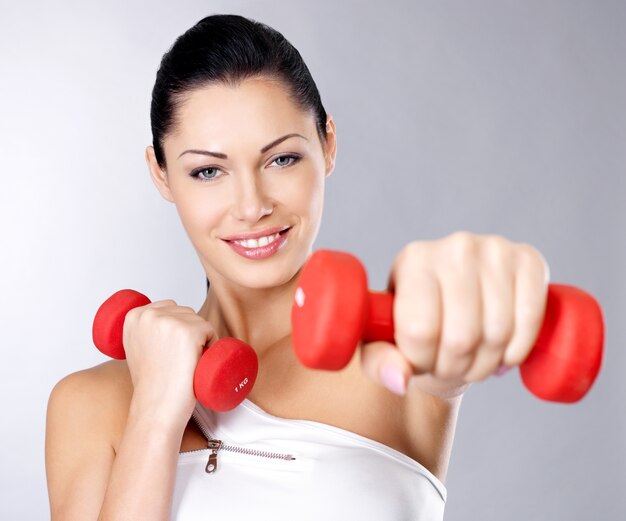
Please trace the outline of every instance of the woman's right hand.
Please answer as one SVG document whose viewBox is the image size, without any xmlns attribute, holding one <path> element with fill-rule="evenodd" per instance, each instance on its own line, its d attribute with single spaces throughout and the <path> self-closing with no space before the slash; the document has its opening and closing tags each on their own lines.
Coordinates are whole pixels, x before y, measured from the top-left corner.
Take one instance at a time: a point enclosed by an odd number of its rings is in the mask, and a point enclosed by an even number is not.
<svg viewBox="0 0 626 521">
<path fill-rule="evenodd" d="M 194 372 L 205 347 L 217 340 L 215 331 L 211 324 L 188 306 L 178 306 L 174 300 L 162 300 L 132 309 L 126 315 L 123 330 L 123 342 L 128 366 L 134 388 L 132 405 L 141 410 L 145 409 L 152 415 L 158 415 L 166 424 L 186 425 L 193 411 L 196 401 L 193 389 L 193 380 Z"/>
</svg>

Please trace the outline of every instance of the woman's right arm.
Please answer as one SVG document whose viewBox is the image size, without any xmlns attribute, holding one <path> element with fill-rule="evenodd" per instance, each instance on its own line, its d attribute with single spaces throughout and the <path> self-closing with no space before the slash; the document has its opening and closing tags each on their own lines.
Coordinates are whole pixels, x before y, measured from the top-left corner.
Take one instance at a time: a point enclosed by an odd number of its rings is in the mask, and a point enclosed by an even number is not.
<svg viewBox="0 0 626 521">
<path fill-rule="evenodd" d="M 160 301 L 129 311 L 124 326 L 124 344 L 127 358 L 126 362 L 110 362 L 64 377 L 53 389 L 49 398 L 46 429 L 46 468 L 52 521 L 90 521 L 145 520 L 156 521 L 169 519 L 179 451 L 183 434 L 195 404 L 192 381 L 194 371 L 205 344 L 214 339 L 213 327 L 190 308 L 178 306 L 172 301 Z M 128 364 L 123 378 L 120 371 L 109 370 L 113 364 Z"/>
<path fill-rule="evenodd" d="M 168 418 L 159 418 L 159 411 L 142 406 L 134 396 L 131 404 L 126 425 L 111 472 L 98 521 L 108 521 L 132 519 L 138 521 L 148 520 L 167 521 L 170 517 L 171 503 L 179 451 L 184 428 L 172 426 Z"/>
<path fill-rule="evenodd" d="M 103 395 L 103 391 L 117 392 L 97 383 L 97 376 L 87 370 L 71 374 L 60 381 L 54 388 L 49 398 L 46 432 L 46 468 L 52 521 L 125 520 L 169 520 L 177 460 L 184 428 L 173 428 L 170 422 L 159 420 L 158 411 L 152 412 L 133 398 L 116 454 L 111 435 L 119 421 L 119 411 L 108 410 L 119 401 Z"/>
</svg>

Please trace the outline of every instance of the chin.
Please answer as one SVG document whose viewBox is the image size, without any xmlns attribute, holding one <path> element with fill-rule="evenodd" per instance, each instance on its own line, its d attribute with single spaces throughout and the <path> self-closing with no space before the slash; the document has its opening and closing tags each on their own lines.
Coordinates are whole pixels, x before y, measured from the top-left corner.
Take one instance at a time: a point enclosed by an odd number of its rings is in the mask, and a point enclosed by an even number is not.
<svg viewBox="0 0 626 521">
<path fill-rule="evenodd" d="M 272 278 L 257 276 L 243 276 L 236 274 L 225 278 L 232 284 L 234 284 L 246 290 L 268 290 L 282 286 L 289 282 L 292 277 L 270 277 Z"/>
</svg>

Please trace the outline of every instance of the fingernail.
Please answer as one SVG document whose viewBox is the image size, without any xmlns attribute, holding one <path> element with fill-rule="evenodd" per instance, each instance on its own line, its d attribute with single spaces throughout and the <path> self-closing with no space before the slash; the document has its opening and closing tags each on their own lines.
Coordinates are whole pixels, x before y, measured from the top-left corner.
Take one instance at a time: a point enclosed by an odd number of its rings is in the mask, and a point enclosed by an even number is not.
<svg viewBox="0 0 626 521">
<path fill-rule="evenodd" d="M 512 368 L 504 364 L 503 364 L 499 366 L 493 374 L 496 376 L 501 376 L 506 373 Z"/>
<path fill-rule="evenodd" d="M 380 377 L 384 386 L 393 392 L 400 395 L 404 395 L 406 391 L 406 385 L 404 375 L 392 364 L 385 364 L 380 371 Z"/>
</svg>

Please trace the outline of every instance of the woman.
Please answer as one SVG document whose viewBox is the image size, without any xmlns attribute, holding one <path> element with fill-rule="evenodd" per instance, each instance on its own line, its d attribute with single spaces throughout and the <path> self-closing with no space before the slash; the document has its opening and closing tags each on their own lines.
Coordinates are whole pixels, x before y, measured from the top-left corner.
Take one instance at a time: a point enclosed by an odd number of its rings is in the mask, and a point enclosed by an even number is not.
<svg viewBox="0 0 626 521">
<path fill-rule="evenodd" d="M 321 220 L 325 178 L 333 172 L 336 154 L 336 128 L 299 53 L 276 30 L 237 15 L 209 15 L 178 38 L 162 59 L 153 91 L 151 114 L 153 143 L 145 152 L 152 180 L 163 197 L 174 204 L 211 283 L 199 312 L 166 299 L 130 311 L 124 324 L 125 361 L 112 361 L 66 376 L 53 388 L 48 405 L 46 448 L 48 486 L 53 520 L 176 519 L 344 519 L 348 514 L 361 519 L 442 519 L 446 495 L 444 484 L 461 396 L 468 385 L 523 362 L 538 335 L 546 303 L 548 268 L 540 252 L 526 244 L 515 244 L 501 237 L 458 232 L 437 241 L 412 241 L 396 255 L 388 285 L 395 292 L 394 315 L 397 347 L 381 342 L 365 343 L 346 369 L 338 372 L 313 371 L 298 364 L 291 346 L 289 317 L 299 271 L 310 254 Z M 231 335 L 253 346 L 259 358 L 259 376 L 246 402 L 226 413 L 212 412 L 196 402 L 191 381 L 204 344 Z M 207 437 L 218 438 L 234 450 L 207 449 Z M 277 459 L 250 450 L 270 451 Z"/>
</svg>

